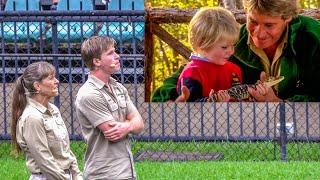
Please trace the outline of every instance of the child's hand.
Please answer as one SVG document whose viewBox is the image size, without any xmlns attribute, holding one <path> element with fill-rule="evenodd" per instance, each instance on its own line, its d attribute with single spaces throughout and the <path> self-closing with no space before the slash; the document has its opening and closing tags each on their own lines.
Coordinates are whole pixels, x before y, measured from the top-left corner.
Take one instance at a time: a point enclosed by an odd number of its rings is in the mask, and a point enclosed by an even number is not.
<svg viewBox="0 0 320 180">
<path fill-rule="evenodd" d="M 190 93 L 189 88 L 188 90 L 187 86 L 182 86 L 181 91 L 181 95 L 180 95 L 176 98 L 175 102 L 187 102 L 188 98 L 189 100 Z"/>
<path fill-rule="evenodd" d="M 219 90 L 216 95 L 217 99 L 217 102 L 226 102 L 230 101 L 231 98 L 227 91 L 228 90 Z"/>
</svg>

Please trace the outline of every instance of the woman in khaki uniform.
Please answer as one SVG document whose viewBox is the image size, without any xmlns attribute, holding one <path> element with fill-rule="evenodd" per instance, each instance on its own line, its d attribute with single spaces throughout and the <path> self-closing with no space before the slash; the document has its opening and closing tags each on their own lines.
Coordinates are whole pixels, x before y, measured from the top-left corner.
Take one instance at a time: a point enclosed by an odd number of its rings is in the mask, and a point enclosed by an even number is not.
<svg viewBox="0 0 320 180">
<path fill-rule="evenodd" d="M 49 102 L 51 98 L 58 95 L 58 85 L 59 81 L 55 78 L 55 68 L 49 62 L 36 62 L 28 66 L 22 75 L 18 78 L 13 92 L 12 105 L 12 133 L 13 143 L 18 153 L 24 150 L 26 157 L 26 164 L 31 174 L 30 179 L 34 180 L 59 179 L 70 179 L 74 180 L 83 179 L 82 174 L 78 167 L 76 158 L 70 149 L 70 144 L 67 130 L 58 108 Z"/>
</svg>

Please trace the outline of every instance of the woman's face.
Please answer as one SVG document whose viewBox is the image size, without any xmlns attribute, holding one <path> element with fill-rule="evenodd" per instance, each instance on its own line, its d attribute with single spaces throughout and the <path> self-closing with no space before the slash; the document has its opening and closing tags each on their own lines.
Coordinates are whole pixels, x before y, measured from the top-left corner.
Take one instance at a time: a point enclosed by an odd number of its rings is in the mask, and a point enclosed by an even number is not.
<svg viewBox="0 0 320 180">
<path fill-rule="evenodd" d="M 280 39 L 283 33 L 286 29 L 288 23 L 291 19 L 292 18 L 285 20 L 283 18 L 279 16 L 277 17 L 265 15 L 262 14 L 254 11 L 247 13 L 247 29 L 249 33 L 249 35 L 256 47 L 263 49 L 265 49 L 273 46 L 278 45 Z"/>
<path fill-rule="evenodd" d="M 53 97 L 57 96 L 59 92 L 58 91 L 58 87 L 59 81 L 56 79 L 55 74 L 52 74 L 42 80 L 38 85 L 38 90 L 40 95 L 48 97 Z"/>
</svg>

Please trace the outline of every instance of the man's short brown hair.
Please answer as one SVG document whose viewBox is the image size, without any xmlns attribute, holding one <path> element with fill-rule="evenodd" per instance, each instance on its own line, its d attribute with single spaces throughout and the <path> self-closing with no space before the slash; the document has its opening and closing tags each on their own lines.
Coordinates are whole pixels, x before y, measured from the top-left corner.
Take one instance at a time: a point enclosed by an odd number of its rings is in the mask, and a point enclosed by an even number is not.
<svg viewBox="0 0 320 180">
<path fill-rule="evenodd" d="M 246 12 L 250 12 L 255 11 L 259 13 L 264 15 L 277 17 L 278 16 L 282 17 L 284 19 L 288 19 L 292 17 L 294 17 L 298 14 L 299 8 L 298 1 L 296 0 L 243 0 L 243 5 Z"/>
<path fill-rule="evenodd" d="M 81 53 L 82 59 L 85 65 L 91 70 L 95 69 L 94 68 L 93 61 L 94 58 L 100 59 L 102 54 L 102 53 L 115 46 L 116 43 L 114 39 L 110 37 L 106 36 L 92 36 L 84 41 L 82 44 L 81 49 Z"/>
</svg>

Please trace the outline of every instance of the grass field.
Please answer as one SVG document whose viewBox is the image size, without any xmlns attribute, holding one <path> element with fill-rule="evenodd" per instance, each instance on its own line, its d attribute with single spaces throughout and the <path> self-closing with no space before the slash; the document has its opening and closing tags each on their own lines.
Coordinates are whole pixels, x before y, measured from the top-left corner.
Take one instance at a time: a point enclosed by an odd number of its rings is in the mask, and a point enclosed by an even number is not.
<svg viewBox="0 0 320 180">
<path fill-rule="evenodd" d="M 211 161 L 201 161 L 179 162 L 147 162 L 138 162 L 135 164 L 138 176 L 138 179 L 148 180 L 157 179 L 179 180 L 182 179 L 253 179 L 295 179 L 299 180 L 304 179 L 309 180 L 320 179 L 320 162 L 280 162 L 276 161 L 262 162 L 241 162 L 221 161 L 217 162 Z M 0 158 L 0 179 L 7 180 L 19 180 L 28 179 L 29 173 L 26 168 L 25 163 L 23 159 L 15 159 L 5 158 L 7 159 Z M 83 163 L 80 162 L 80 168 L 83 169 Z"/>
<path fill-rule="evenodd" d="M 296 144 L 288 145 L 288 152 L 292 151 L 290 157 L 296 157 L 298 152 L 299 156 L 305 157 L 314 156 L 307 161 L 293 161 L 285 162 L 277 161 L 279 158 L 275 158 L 276 161 L 266 159 L 273 159 L 274 151 L 269 152 L 276 147 L 273 143 L 232 143 L 228 142 L 222 143 L 191 143 L 161 142 L 146 143 L 144 142 L 133 142 L 133 152 L 135 153 L 144 149 L 152 150 L 191 151 L 218 151 L 224 153 L 224 159 L 217 161 L 188 161 L 180 162 L 174 161 L 166 162 L 140 161 L 135 164 L 138 176 L 138 179 L 171 179 L 175 180 L 186 179 L 300 179 L 320 179 L 320 171 L 319 144 L 315 143 L 301 144 Z M 0 179 L 9 180 L 13 180 L 28 179 L 29 173 L 26 168 L 23 155 L 16 158 L 10 155 L 10 147 L 9 143 L 0 143 Z M 80 142 L 73 142 L 71 146 L 78 158 L 79 165 L 81 170 L 83 169 L 83 161 L 82 159 L 85 147 L 84 143 Z M 296 150 L 299 146 L 299 151 Z M 308 150 L 306 154 L 305 150 Z"/>
</svg>

